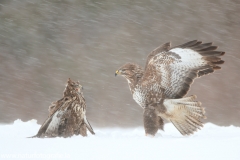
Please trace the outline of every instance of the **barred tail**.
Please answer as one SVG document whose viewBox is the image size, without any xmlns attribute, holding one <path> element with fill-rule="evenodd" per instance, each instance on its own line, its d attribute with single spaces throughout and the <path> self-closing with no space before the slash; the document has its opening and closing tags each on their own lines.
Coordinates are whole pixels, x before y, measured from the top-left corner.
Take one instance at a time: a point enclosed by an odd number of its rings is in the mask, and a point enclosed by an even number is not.
<svg viewBox="0 0 240 160">
<path fill-rule="evenodd" d="M 188 135 L 192 134 L 203 126 L 203 124 L 200 119 L 206 119 L 205 112 L 203 107 L 201 107 L 201 102 L 195 101 L 196 97 L 197 96 L 191 96 L 189 97 L 178 99 L 165 99 L 164 102 L 164 106 L 165 106 L 167 110 L 165 114 L 163 115 L 162 116 L 172 122 L 173 124 L 179 131 L 182 135 Z"/>
</svg>

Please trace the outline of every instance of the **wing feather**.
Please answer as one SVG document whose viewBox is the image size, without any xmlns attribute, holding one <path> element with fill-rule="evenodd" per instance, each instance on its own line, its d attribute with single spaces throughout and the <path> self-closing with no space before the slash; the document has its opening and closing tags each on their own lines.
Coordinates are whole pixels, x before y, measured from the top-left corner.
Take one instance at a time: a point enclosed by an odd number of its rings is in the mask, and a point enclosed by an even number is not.
<svg viewBox="0 0 240 160">
<path fill-rule="evenodd" d="M 214 70 L 222 68 L 219 65 L 225 62 L 219 57 L 225 54 L 221 51 L 215 51 L 217 48 L 217 46 L 212 46 L 212 43 L 204 43 L 203 45 L 201 41 L 194 40 L 178 46 L 177 47 L 169 48 L 169 50 L 163 49 L 164 50 L 159 49 L 160 52 L 157 55 L 155 51 L 154 54 L 150 54 L 147 64 L 145 72 L 143 78 L 147 79 L 147 75 L 156 75 L 158 82 L 165 91 L 164 91 L 166 98 L 181 98 L 186 95 L 190 88 L 190 86 L 193 82 L 195 78 L 214 72 Z M 170 47 L 170 43 L 166 43 L 165 45 Z"/>
<path fill-rule="evenodd" d="M 167 51 L 170 49 L 170 42 L 168 42 L 166 43 L 161 45 L 155 49 L 150 53 L 148 54 L 146 63 L 145 68 L 147 67 L 148 63 L 152 57 L 153 57 L 157 54 L 162 52 Z"/>
</svg>

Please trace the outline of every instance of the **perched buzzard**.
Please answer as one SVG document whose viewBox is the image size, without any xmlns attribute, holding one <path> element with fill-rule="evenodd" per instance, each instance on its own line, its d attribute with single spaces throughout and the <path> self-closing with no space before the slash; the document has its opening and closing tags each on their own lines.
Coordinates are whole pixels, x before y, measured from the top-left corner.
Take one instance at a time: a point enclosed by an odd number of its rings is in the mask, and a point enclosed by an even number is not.
<svg viewBox="0 0 240 160">
<path fill-rule="evenodd" d="M 172 122 L 182 135 L 187 135 L 191 134 L 201 127 L 203 126 L 201 119 L 206 118 L 204 114 L 204 108 L 201 107 L 201 103 L 196 100 L 196 96 L 193 96 L 182 98 L 187 94 L 194 79 L 213 72 L 221 67 L 217 66 L 224 63 L 220 56 L 224 55 L 224 52 L 216 51 L 217 47 L 212 45 L 212 43 L 205 43 L 195 40 L 178 46 L 171 48 L 169 42 L 160 46 L 154 50 L 148 55 L 145 69 L 143 69 L 138 65 L 132 63 L 128 63 L 119 68 L 115 73 L 115 75 L 121 75 L 127 79 L 134 100 L 144 109 L 143 116 L 144 126 L 146 135 L 150 134 L 154 136 L 159 129 L 163 129 L 164 121 L 163 123 L 163 118 Z"/>
<path fill-rule="evenodd" d="M 63 98 L 62 98 L 56 102 L 52 103 L 49 108 L 49 116 L 42 125 L 37 134 L 38 135 L 32 136 L 42 138 L 47 137 L 70 137 L 74 135 L 78 135 L 80 134 L 83 136 L 87 136 L 87 129 L 93 134 L 95 134 L 90 124 L 86 118 L 86 106 L 82 91 L 82 87 L 79 82 L 74 82 L 70 79 L 69 79 L 65 88 Z"/>
</svg>

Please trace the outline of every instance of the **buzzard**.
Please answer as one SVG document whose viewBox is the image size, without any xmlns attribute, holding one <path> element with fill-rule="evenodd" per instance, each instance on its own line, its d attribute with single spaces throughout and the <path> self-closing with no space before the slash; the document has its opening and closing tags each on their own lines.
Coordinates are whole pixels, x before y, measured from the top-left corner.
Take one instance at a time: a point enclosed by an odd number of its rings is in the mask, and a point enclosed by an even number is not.
<svg viewBox="0 0 240 160">
<path fill-rule="evenodd" d="M 164 123 L 163 119 L 170 120 L 182 135 L 187 135 L 192 134 L 203 126 L 201 119 L 206 118 L 204 108 L 202 107 L 200 102 L 196 101 L 196 96 L 194 95 L 188 97 L 184 97 L 190 89 L 190 85 L 193 83 L 194 79 L 212 73 L 216 70 L 220 69 L 219 65 L 225 63 L 220 57 L 226 52 L 216 51 L 217 47 L 212 45 L 212 43 L 203 43 L 200 41 L 195 40 L 175 47 L 171 47 L 169 42 L 162 45 L 155 49 L 148 55 L 145 67 L 143 70 L 138 64 L 128 63 L 120 67 L 115 73 L 115 75 L 121 75 L 126 78 L 127 81 L 134 100 L 144 109 L 143 115 L 144 127 L 146 135 L 155 135 L 159 128 L 163 130 Z"/>
<path fill-rule="evenodd" d="M 38 135 L 32 136 L 42 138 L 47 137 L 70 137 L 74 135 L 78 135 L 87 136 L 87 129 L 93 134 L 95 134 L 91 126 L 86 117 L 86 106 L 82 91 L 83 87 L 81 86 L 79 82 L 75 82 L 73 81 L 69 78 L 65 89 L 64 92 L 63 98 L 57 101 L 52 103 L 49 108 L 49 116 L 42 125 L 37 134 Z"/>
</svg>

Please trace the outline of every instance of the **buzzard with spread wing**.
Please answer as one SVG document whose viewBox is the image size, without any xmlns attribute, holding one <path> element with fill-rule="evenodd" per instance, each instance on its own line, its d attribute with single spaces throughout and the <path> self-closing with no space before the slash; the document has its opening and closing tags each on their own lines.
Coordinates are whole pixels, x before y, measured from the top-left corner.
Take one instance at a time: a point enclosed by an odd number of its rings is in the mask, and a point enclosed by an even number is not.
<svg viewBox="0 0 240 160">
<path fill-rule="evenodd" d="M 200 120 L 206 118 L 204 108 L 202 107 L 200 102 L 196 101 L 196 96 L 184 97 L 190 89 L 190 85 L 193 83 L 194 79 L 208 74 L 220 69 L 219 65 L 225 62 L 219 57 L 225 54 L 221 51 L 216 51 L 217 47 L 212 45 L 212 43 L 205 43 L 195 40 L 175 47 L 171 47 L 169 42 L 160 46 L 154 50 L 148 55 L 145 69 L 143 69 L 138 65 L 132 63 L 128 63 L 119 68 L 115 73 L 115 75 L 121 75 L 127 79 L 134 100 L 144 109 L 143 116 L 144 126 L 146 135 L 150 134 L 154 136 L 159 129 L 163 129 L 164 121 L 163 123 L 163 118 L 171 121 L 182 135 L 187 135 L 191 134 L 204 125 Z"/>
</svg>

